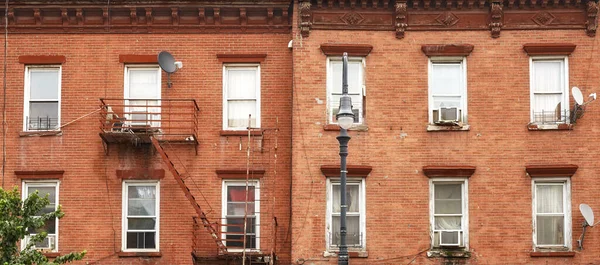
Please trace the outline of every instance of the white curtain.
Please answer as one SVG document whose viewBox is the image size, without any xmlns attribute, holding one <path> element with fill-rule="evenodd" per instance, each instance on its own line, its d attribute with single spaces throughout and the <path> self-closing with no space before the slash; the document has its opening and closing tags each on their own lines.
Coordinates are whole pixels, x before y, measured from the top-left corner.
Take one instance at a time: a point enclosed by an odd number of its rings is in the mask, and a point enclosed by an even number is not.
<svg viewBox="0 0 600 265">
<path fill-rule="evenodd" d="M 346 197 L 346 201 L 348 206 L 347 211 L 346 225 L 347 227 L 347 245 L 360 245 L 361 234 L 360 227 L 360 202 L 359 198 L 360 194 L 360 186 L 355 184 L 347 184 Z M 333 185 L 332 190 L 332 214 L 333 212 L 332 221 L 332 242 L 335 246 L 339 244 L 340 222 L 339 216 L 340 210 L 340 185 Z"/>
<path fill-rule="evenodd" d="M 436 109 L 443 107 L 447 108 L 454 107 L 462 108 L 461 99 L 463 82 L 462 69 L 462 65 L 459 63 L 434 63 L 432 66 L 432 70 L 430 84 L 431 93 L 433 98 L 433 108 Z"/>
<path fill-rule="evenodd" d="M 563 184 L 538 184 L 536 187 L 536 210 L 537 244 L 542 245 L 562 245 L 564 242 L 564 219 L 563 196 Z"/>
<path fill-rule="evenodd" d="M 363 99 L 363 94 L 362 92 L 363 84 L 362 61 L 348 61 L 348 92 L 352 102 L 352 107 L 356 114 L 355 122 L 359 122 L 361 118 L 357 115 L 362 115 Z M 342 81 L 343 65 L 342 61 L 330 61 L 331 73 L 331 85 L 332 85 L 328 101 L 330 114 L 331 112 L 332 122 L 336 121 L 335 117 L 338 112 L 340 101 L 340 97 L 342 93 Z"/>
<path fill-rule="evenodd" d="M 434 214 L 437 215 L 434 219 L 435 230 L 460 230 L 462 226 L 462 184 L 435 184 L 434 189 Z M 452 215 L 450 216 L 438 216 L 440 215 Z"/>
<path fill-rule="evenodd" d="M 132 106 L 125 111 L 131 113 L 128 118 L 134 124 L 148 124 L 154 127 L 159 127 L 160 113 L 161 112 L 159 107 L 153 107 L 160 105 L 160 101 L 161 93 L 159 81 L 159 72 L 154 69 L 141 69 L 129 68 L 129 95 L 129 99 L 126 104 Z M 134 100 L 136 99 L 154 99 L 152 100 Z M 148 122 L 152 120 L 152 124 Z"/>
<path fill-rule="evenodd" d="M 227 95 L 228 127 L 248 127 L 248 119 L 251 114 L 251 127 L 255 127 L 256 123 L 257 113 L 256 109 L 257 101 L 256 94 L 257 90 L 256 83 L 256 70 L 244 68 L 242 69 L 231 68 L 227 70 Z"/>
<path fill-rule="evenodd" d="M 534 121 L 539 122 L 545 122 L 559 121 L 562 117 L 561 112 L 564 107 L 562 102 L 563 94 L 563 77 L 564 68 L 563 61 L 551 60 L 553 61 L 534 61 L 533 64 L 534 85 L 533 89 L 534 97 L 533 101 Z"/>
</svg>

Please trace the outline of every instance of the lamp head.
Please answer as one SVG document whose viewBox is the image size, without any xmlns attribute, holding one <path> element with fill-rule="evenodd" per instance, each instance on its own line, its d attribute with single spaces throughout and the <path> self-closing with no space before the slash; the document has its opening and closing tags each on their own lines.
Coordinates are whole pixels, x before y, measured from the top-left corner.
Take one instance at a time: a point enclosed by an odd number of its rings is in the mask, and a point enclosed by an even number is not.
<svg viewBox="0 0 600 265">
<path fill-rule="evenodd" d="M 339 125 L 342 129 L 348 129 L 353 126 L 354 120 L 354 112 L 353 114 L 352 107 L 351 98 L 348 94 L 343 94 L 340 99 L 340 105 L 338 113 L 336 115 L 337 121 Z"/>
</svg>

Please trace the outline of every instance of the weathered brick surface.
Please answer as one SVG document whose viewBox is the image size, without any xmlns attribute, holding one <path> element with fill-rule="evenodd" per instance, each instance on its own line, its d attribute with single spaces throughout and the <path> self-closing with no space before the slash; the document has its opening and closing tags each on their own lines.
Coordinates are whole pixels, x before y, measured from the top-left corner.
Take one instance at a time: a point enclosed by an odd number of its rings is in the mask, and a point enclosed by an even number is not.
<svg viewBox="0 0 600 265">
<path fill-rule="evenodd" d="M 374 48 L 366 60 L 366 132 L 351 131 L 348 164 L 373 166 L 373 170 L 366 180 L 366 214 L 368 258 L 351 259 L 351 264 L 444 264 L 445 260 L 428 259 L 423 251 L 429 249 L 429 180 L 422 172 L 422 167 L 428 165 L 476 165 L 476 172 L 469 180 L 469 225 L 471 258 L 463 262 L 471 264 L 599 264 L 599 231 L 589 229 L 585 239 L 585 251 L 576 251 L 583 219 L 578 209 L 579 203 L 586 203 L 600 212 L 597 177 L 600 173 L 598 149 L 600 104 L 596 102 L 589 104 L 584 117 L 569 131 L 530 131 L 526 128 L 530 118 L 529 58 L 522 48 L 524 43 L 573 43 L 578 46 L 569 58 L 569 86 L 580 86 L 585 97 L 598 89 L 600 60 L 597 50 L 599 39 L 587 37 L 583 31 L 503 31 L 500 38 L 492 39 L 488 31 L 408 32 L 403 40 L 396 39 L 392 32 L 340 31 L 311 30 L 309 37 L 302 39 L 295 34 L 294 67 L 293 158 L 292 162 L 293 186 L 292 261 L 305 260 L 305 264 L 334 264 L 337 258 L 323 258 L 325 248 L 326 180 L 320 169 L 321 164 L 339 164 L 337 132 L 323 130 L 326 119 L 326 57 L 318 47 L 323 43 L 369 44 Z M 572 178 L 572 240 L 576 255 L 572 258 L 532 258 L 532 195 L 531 178 L 525 174 L 525 166 L 536 164 L 574 164 L 580 167 Z M 421 51 L 422 44 L 462 44 L 474 44 L 474 50 L 467 59 L 469 131 L 441 132 L 427 132 L 428 94 L 427 58 Z"/>
<path fill-rule="evenodd" d="M 194 98 L 200 106 L 198 156 L 191 145 L 164 146 L 177 167 L 188 172 L 192 178 L 186 180 L 193 193 L 212 221 L 220 221 L 222 184 L 216 173 L 216 169 L 246 169 L 246 146 L 250 144 L 252 152 L 250 160 L 251 167 L 265 169 L 266 173 L 261 180 L 261 248 L 269 252 L 273 246 L 273 217 L 278 219 L 276 251 L 283 263 L 290 263 L 289 221 L 291 138 L 291 51 L 286 47 L 290 34 L 173 34 L 8 34 L 6 111 L 7 115 L 7 163 L 4 188 L 21 184 L 12 172 L 16 170 L 65 170 L 60 187 L 60 202 L 66 215 L 59 223 L 60 236 L 59 249 L 61 253 L 87 249 L 88 253 L 82 264 L 191 264 L 192 238 L 192 217 L 196 214 L 171 174 L 151 146 L 109 145 L 109 154 L 105 155 L 99 132 L 99 115 L 92 115 L 64 127 L 60 136 L 33 137 L 18 137 L 23 125 L 24 66 L 17 61 L 20 55 L 64 55 L 67 61 L 62 65 L 62 124 L 71 121 L 95 110 L 100 106 L 99 98 L 123 98 L 124 65 L 119 62 L 119 54 L 155 55 L 164 50 L 171 52 L 176 59 L 183 62 L 183 68 L 171 76 L 174 87 L 167 89 L 165 73 L 162 77 L 162 99 Z M 121 248 L 122 180 L 115 175 L 118 169 L 142 170 L 163 168 L 167 171 L 161 182 L 160 258 L 119 258 L 116 254 Z M 219 135 L 222 125 L 222 64 L 217 60 L 216 53 L 266 53 L 267 57 L 261 66 L 262 125 L 265 129 L 263 137 L 253 137 L 249 143 L 247 137 Z M 208 256 L 216 256 L 216 245 L 207 232 L 201 231 L 197 253 Z"/>
</svg>

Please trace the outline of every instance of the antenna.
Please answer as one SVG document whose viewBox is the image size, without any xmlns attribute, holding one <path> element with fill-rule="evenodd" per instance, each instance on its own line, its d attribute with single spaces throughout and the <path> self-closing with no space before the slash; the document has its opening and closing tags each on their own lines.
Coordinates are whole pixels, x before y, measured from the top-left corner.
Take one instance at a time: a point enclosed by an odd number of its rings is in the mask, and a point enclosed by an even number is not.
<svg viewBox="0 0 600 265">
<path fill-rule="evenodd" d="M 583 242 L 586 230 L 588 226 L 592 226 L 593 228 L 594 222 L 594 215 L 593 211 L 589 205 L 585 204 L 580 204 L 579 207 L 581 213 L 585 220 L 584 221 L 582 225 L 583 229 L 583 232 L 578 241 L 579 249 L 583 251 Z"/>
<path fill-rule="evenodd" d="M 180 62 L 176 62 L 179 63 L 177 65 L 174 58 L 169 52 L 165 51 L 161 51 L 158 55 L 158 63 L 162 70 L 166 72 L 167 74 L 167 84 L 168 88 L 171 88 L 172 84 L 170 80 L 170 75 L 175 72 L 176 72 L 179 67 L 181 64 Z"/>
</svg>

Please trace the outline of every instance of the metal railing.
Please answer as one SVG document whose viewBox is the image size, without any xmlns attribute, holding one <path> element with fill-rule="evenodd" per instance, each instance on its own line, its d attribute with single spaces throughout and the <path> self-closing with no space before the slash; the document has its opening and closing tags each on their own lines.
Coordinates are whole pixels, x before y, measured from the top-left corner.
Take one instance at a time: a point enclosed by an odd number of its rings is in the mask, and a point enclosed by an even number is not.
<svg viewBox="0 0 600 265">
<path fill-rule="evenodd" d="M 533 112 L 533 123 L 542 124 L 548 124 L 565 123 L 569 120 L 570 112 L 569 110 L 561 110 L 547 111 L 543 110 L 539 112 Z"/>
<path fill-rule="evenodd" d="M 198 117 L 199 107 L 194 99 L 136 99 L 114 98 L 100 98 L 101 105 L 100 118 L 99 118 L 101 131 L 105 133 L 139 133 L 171 135 L 180 135 L 186 137 L 196 137 L 198 125 Z"/>
<path fill-rule="evenodd" d="M 57 130 L 59 126 L 58 123 L 58 118 L 53 118 L 48 116 L 42 117 L 41 116 L 35 117 L 31 117 L 27 116 L 26 118 L 27 130 L 36 131 L 42 131 Z"/>
</svg>

